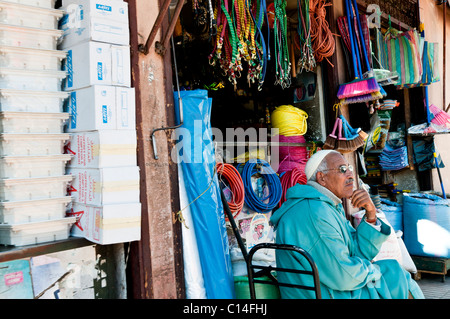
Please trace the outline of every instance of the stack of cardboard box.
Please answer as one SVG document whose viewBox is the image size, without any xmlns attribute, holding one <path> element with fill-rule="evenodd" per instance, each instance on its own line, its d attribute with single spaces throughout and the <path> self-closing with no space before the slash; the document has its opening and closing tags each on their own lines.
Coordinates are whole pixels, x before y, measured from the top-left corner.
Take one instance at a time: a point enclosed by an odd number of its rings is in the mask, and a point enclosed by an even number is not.
<svg viewBox="0 0 450 319">
<path fill-rule="evenodd" d="M 127 3 L 119 0 L 62 0 L 62 6 L 65 14 L 60 23 L 60 29 L 64 31 L 60 47 L 67 51 L 67 58 L 63 64 L 68 75 L 63 88 L 70 93 L 67 103 L 67 109 L 71 116 L 66 131 L 70 133 L 70 140 L 66 148 L 67 153 L 74 156 L 68 165 L 68 172 L 75 177 L 70 191 L 73 201 L 69 214 L 79 219 L 72 229 L 72 236 L 82 236 L 96 243 L 107 244 L 140 240 L 140 225 L 141 209 L 139 195 L 139 172 L 136 155 L 135 100 L 134 90 L 131 86 L 128 11 Z"/>
</svg>

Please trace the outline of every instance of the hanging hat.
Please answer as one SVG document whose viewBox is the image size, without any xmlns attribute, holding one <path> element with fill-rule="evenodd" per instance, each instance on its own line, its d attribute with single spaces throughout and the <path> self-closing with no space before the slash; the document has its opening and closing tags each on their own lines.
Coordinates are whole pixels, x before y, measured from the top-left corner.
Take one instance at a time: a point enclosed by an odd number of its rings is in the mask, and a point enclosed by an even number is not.
<svg viewBox="0 0 450 319">
<path fill-rule="evenodd" d="M 305 167 L 305 174 L 307 178 L 307 180 L 311 180 L 310 179 L 313 174 L 317 169 L 322 162 L 325 157 L 331 153 L 335 153 L 340 154 L 338 151 L 332 150 L 321 150 L 312 155 L 309 159 Z"/>
</svg>

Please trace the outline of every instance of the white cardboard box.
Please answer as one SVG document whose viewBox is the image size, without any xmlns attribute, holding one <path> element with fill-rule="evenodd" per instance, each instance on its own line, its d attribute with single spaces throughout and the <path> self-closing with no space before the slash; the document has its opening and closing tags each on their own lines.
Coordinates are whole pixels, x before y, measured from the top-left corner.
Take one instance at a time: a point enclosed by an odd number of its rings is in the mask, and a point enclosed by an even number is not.
<svg viewBox="0 0 450 319">
<path fill-rule="evenodd" d="M 122 23 L 128 23 L 128 3 L 121 0 L 62 0 L 62 8 L 64 8 L 71 11 L 76 9 L 83 10 L 83 15 L 87 16 L 105 18 L 115 20 Z M 79 8 L 75 8 L 73 5 L 77 6 Z M 77 15 L 81 13 L 78 10 Z"/>
<path fill-rule="evenodd" d="M 67 168 L 67 173 L 74 176 L 70 193 L 75 202 L 98 206 L 113 204 L 135 202 L 139 202 L 140 192 L 139 184 L 140 180 L 139 171 L 139 167 L 135 166 L 128 167 L 94 168 Z"/>
<path fill-rule="evenodd" d="M 99 168 L 108 167 L 133 166 L 137 166 L 136 151 L 137 144 L 136 135 L 136 131 L 132 130 L 106 130 L 104 131 L 99 131 L 71 133 L 68 145 L 66 147 L 66 153 L 73 156 L 69 164 L 70 167 L 79 168 Z"/>
<path fill-rule="evenodd" d="M 63 69 L 68 71 L 68 75 L 64 85 L 64 90 L 74 90 L 94 85 L 110 85 L 127 87 L 131 87 L 130 46 L 113 45 L 106 43 L 91 41 L 87 41 L 67 48 L 67 57 L 64 61 L 63 65 Z"/>
<path fill-rule="evenodd" d="M 67 110 L 70 114 L 70 119 L 67 126 L 66 132 L 77 132 L 103 130 L 111 130 L 115 129 L 122 130 L 135 130 L 135 92 L 134 88 L 119 87 L 111 86 L 96 85 L 70 92 L 70 96 L 67 102 Z"/>
<path fill-rule="evenodd" d="M 86 205 L 74 202 L 71 211 L 66 215 L 77 218 L 77 222 L 72 226 L 71 235 L 77 237 L 82 237 L 99 244 L 110 244 L 140 240 L 141 226 L 141 203 L 128 203 L 111 205 L 97 206 Z"/>
<path fill-rule="evenodd" d="M 67 48 L 67 57 L 63 63 L 63 70 L 66 70 L 68 74 L 64 84 L 64 90 L 74 90 L 94 85 L 112 85 L 111 74 L 112 70 L 111 57 L 111 44 L 89 41 Z"/>
<path fill-rule="evenodd" d="M 63 49 L 78 43 L 91 40 L 96 41 L 122 45 L 129 45 L 128 5 L 126 2 L 113 0 L 79 0 L 75 1 L 64 1 L 62 9 L 66 12 L 60 22 L 59 27 L 64 33 L 60 46 Z"/>
<path fill-rule="evenodd" d="M 115 94 L 116 96 L 115 87 L 111 86 L 95 85 L 86 88 L 70 92 L 70 96 L 68 100 L 68 111 L 70 114 L 70 120 L 67 126 L 67 132 L 73 132 L 88 131 L 110 129 L 115 129 L 117 120 L 116 117 Z"/>
<path fill-rule="evenodd" d="M 131 68 L 130 47 L 125 45 L 111 45 L 112 75 L 111 73 L 112 79 L 112 85 L 128 87 L 132 86 L 131 85 Z"/>
<path fill-rule="evenodd" d="M 136 126 L 135 109 L 135 88 L 120 87 L 116 87 L 116 118 L 117 120 L 116 125 L 116 129 L 121 130 L 135 130 Z"/>
</svg>

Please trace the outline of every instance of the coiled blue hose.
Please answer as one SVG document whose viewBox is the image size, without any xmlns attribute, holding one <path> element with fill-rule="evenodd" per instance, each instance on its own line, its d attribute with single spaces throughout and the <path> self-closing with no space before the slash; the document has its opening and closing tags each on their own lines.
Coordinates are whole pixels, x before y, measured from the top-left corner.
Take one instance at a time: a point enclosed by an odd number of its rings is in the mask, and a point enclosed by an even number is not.
<svg viewBox="0 0 450 319">
<path fill-rule="evenodd" d="M 242 170 L 241 175 L 245 190 L 245 202 L 248 207 L 255 212 L 264 213 L 270 212 L 277 205 L 281 198 L 282 194 L 282 188 L 280 180 L 278 176 L 267 161 L 259 159 L 253 159 L 246 162 Z M 269 189 L 269 194 L 261 199 L 254 191 L 251 182 L 251 177 L 259 172 L 263 178 L 264 178 Z M 264 202 L 268 199 L 270 200 L 266 203 Z"/>
</svg>

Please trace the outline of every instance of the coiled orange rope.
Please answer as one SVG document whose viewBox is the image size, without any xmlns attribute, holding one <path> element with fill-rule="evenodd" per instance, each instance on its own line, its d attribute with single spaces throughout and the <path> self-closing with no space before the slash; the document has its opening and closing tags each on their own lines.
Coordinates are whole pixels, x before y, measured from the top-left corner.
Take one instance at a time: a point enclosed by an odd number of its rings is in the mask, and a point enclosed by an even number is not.
<svg viewBox="0 0 450 319">
<path fill-rule="evenodd" d="M 237 170 L 233 165 L 225 163 L 217 163 L 216 166 L 219 179 L 222 177 L 227 181 L 230 191 L 231 189 L 232 196 L 231 200 L 228 204 L 231 212 L 235 218 L 243 208 L 245 192 L 244 187 L 243 181 L 241 176 Z M 228 220 L 227 216 L 225 219 Z"/>
<path fill-rule="evenodd" d="M 328 23 L 326 20 L 326 6 L 331 6 L 333 3 L 326 3 L 326 0 L 310 0 L 310 15 L 311 33 L 312 47 L 314 51 L 314 55 L 317 62 L 321 62 L 325 58 L 334 68 L 334 65 L 330 62 L 328 58 L 334 54 L 335 50 L 335 43 L 334 34 L 330 31 Z"/>
</svg>

